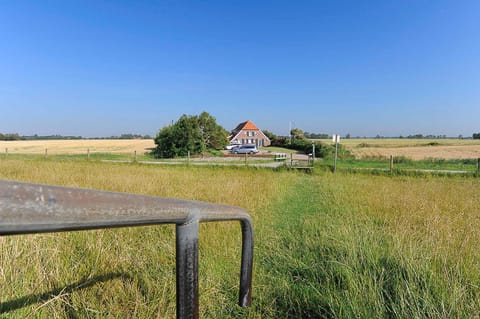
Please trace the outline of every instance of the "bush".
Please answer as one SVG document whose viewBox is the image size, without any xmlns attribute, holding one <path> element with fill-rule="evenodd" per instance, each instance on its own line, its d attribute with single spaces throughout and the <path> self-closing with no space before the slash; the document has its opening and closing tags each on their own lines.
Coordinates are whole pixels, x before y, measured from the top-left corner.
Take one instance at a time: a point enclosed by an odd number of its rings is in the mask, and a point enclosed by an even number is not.
<svg viewBox="0 0 480 319">
<path fill-rule="evenodd" d="M 402 163 L 405 164 L 411 164 L 413 163 L 412 159 L 409 158 L 404 156 L 396 156 L 393 158 L 393 162 L 396 164 Z"/>
<path fill-rule="evenodd" d="M 305 154 L 312 154 L 312 144 L 315 144 L 315 158 L 330 158 L 334 156 L 335 152 L 335 146 L 327 144 L 317 141 L 313 143 L 308 140 L 297 140 L 292 143 L 288 143 L 287 137 L 280 137 L 272 141 L 272 146 L 277 146 L 299 151 Z M 338 157 L 342 159 L 351 159 L 355 157 L 350 153 L 343 145 L 339 144 L 338 147 Z"/>
<path fill-rule="evenodd" d="M 171 158 L 179 156 L 187 156 L 188 152 L 191 155 L 200 154 L 209 149 L 215 150 L 222 149 L 227 143 L 227 132 L 224 128 L 217 124 L 215 118 L 206 112 L 204 112 L 198 116 L 189 116 L 185 115 L 181 116 L 177 122 L 170 126 L 166 126 L 160 130 L 155 139 L 156 147 L 153 152 L 155 157 L 166 158 Z"/>
</svg>

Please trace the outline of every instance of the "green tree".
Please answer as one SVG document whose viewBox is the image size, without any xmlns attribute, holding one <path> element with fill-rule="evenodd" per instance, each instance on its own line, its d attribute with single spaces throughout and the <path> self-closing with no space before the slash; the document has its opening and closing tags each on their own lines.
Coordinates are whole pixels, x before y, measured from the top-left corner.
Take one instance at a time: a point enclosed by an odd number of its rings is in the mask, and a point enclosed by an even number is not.
<svg viewBox="0 0 480 319">
<path fill-rule="evenodd" d="M 173 130 L 172 126 L 166 126 L 161 129 L 157 135 L 154 140 L 157 146 L 153 152 L 156 157 L 165 158 L 171 158 L 176 156 L 175 139 L 174 140 Z"/>
<path fill-rule="evenodd" d="M 293 128 L 290 132 L 292 139 L 292 143 L 296 141 L 298 141 L 305 140 L 304 131 L 298 128 Z"/>
<path fill-rule="evenodd" d="M 206 149 L 222 149 L 227 143 L 227 131 L 222 127 L 217 124 L 215 118 L 206 112 L 204 112 L 198 116 L 194 116 L 182 115 L 174 124 L 165 127 L 160 130 L 155 139 L 156 147 L 153 153 L 155 156 L 163 158 L 172 158 L 178 156 L 185 156 L 190 152 L 191 155 L 203 153 Z"/>
<path fill-rule="evenodd" d="M 199 127 L 197 118 L 193 116 L 182 115 L 178 121 L 172 126 L 173 131 L 175 156 L 186 156 L 190 150 L 190 154 L 196 154 L 201 153 L 205 150 L 205 146 Z"/>
<path fill-rule="evenodd" d="M 276 135 L 273 133 L 267 130 L 263 130 L 262 132 L 272 141 L 276 139 L 277 139 L 277 135 Z"/>
<path fill-rule="evenodd" d="M 202 112 L 198 117 L 198 123 L 202 138 L 204 144 L 207 149 L 217 149 L 215 150 L 223 149 L 228 143 L 228 132 L 221 126 L 216 123 L 216 119 L 207 112 Z"/>
<path fill-rule="evenodd" d="M 11 133 L 1 134 L 0 132 L 0 140 L 11 141 L 17 140 L 21 140 L 22 139 L 18 133 Z"/>
</svg>

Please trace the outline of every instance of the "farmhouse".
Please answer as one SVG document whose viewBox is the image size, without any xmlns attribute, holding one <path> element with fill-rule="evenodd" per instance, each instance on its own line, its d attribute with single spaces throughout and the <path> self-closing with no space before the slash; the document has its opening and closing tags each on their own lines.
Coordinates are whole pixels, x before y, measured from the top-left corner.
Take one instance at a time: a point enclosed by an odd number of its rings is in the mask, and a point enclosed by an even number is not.
<svg viewBox="0 0 480 319">
<path fill-rule="evenodd" d="M 254 144 L 258 147 L 270 146 L 271 142 L 270 139 L 252 122 L 250 120 L 238 124 L 236 128 L 232 130 L 232 131 L 229 137 L 230 142 L 233 143 L 233 142 L 243 144 Z"/>
</svg>

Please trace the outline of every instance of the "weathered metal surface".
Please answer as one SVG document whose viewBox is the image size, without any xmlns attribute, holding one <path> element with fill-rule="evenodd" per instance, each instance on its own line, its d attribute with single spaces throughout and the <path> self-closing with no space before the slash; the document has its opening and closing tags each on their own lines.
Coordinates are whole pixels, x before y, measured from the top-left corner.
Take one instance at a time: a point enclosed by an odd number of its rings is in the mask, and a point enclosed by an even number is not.
<svg viewBox="0 0 480 319">
<path fill-rule="evenodd" d="M 101 228 L 169 223 L 181 224 L 190 219 L 190 215 L 196 215 L 200 221 L 216 221 L 249 219 L 249 214 L 243 209 L 238 207 L 201 202 L 132 194 L 109 192 L 75 188 L 51 186 L 0 180 L 0 235 L 24 233 L 33 233 L 80 229 Z"/>
<path fill-rule="evenodd" d="M 175 227 L 177 239 L 176 244 L 176 280 L 177 294 L 176 298 L 177 302 L 177 318 L 198 319 L 199 313 L 198 308 L 199 304 L 198 297 L 198 237 L 199 225 L 198 220 L 193 220 L 189 222 Z"/>
<path fill-rule="evenodd" d="M 251 303 L 252 277 L 253 261 L 253 252 L 254 248 L 253 235 L 253 226 L 250 220 L 241 220 L 242 234 L 242 254 L 240 278 L 239 305 L 243 307 L 250 307 Z"/>
<path fill-rule="evenodd" d="M 0 180 L 0 235 L 7 235 L 119 227 L 148 225 L 169 223 L 177 225 L 177 318 L 198 318 L 198 222 L 233 221 L 240 221 L 242 232 L 242 258 L 240 276 L 239 306 L 250 307 L 251 299 L 252 265 L 253 259 L 253 225 L 250 216 L 244 209 L 237 207 L 194 201 L 121 193 L 35 184 Z"/>
</svg>

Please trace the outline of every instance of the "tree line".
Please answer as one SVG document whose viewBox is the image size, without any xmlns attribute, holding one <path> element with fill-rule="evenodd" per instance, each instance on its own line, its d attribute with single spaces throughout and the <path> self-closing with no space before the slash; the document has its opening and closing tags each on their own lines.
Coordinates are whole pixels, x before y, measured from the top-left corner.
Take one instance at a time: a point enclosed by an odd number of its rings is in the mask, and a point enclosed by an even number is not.
<svg viewBox="0 0 480 319">
<path fill-rule="evenodd" d="M 17 133 L 7 133 L 9 134 L 0 133 L 0 140 L 6 141 L 25 140 L 70 140 L 93 139 L 152 139 L 151 135 L 130 134 L 132 133 L 124 134 L 119 135 L 121 136 L 99 137 L 89 138 L 85 138 L 81 136 L 74 136 L 52 135 L 40 135 L 34 134 L 36 135 L 22 135 L 22 136 Z"/>
<path fill-rule="evenodd" d="M 0 140 L 7 141 L 21 140 L 22 138 L 18 135 L 20 134 L 14 133 L 10 133 L 6 134 L 0 133 Z"/>
</svg>

